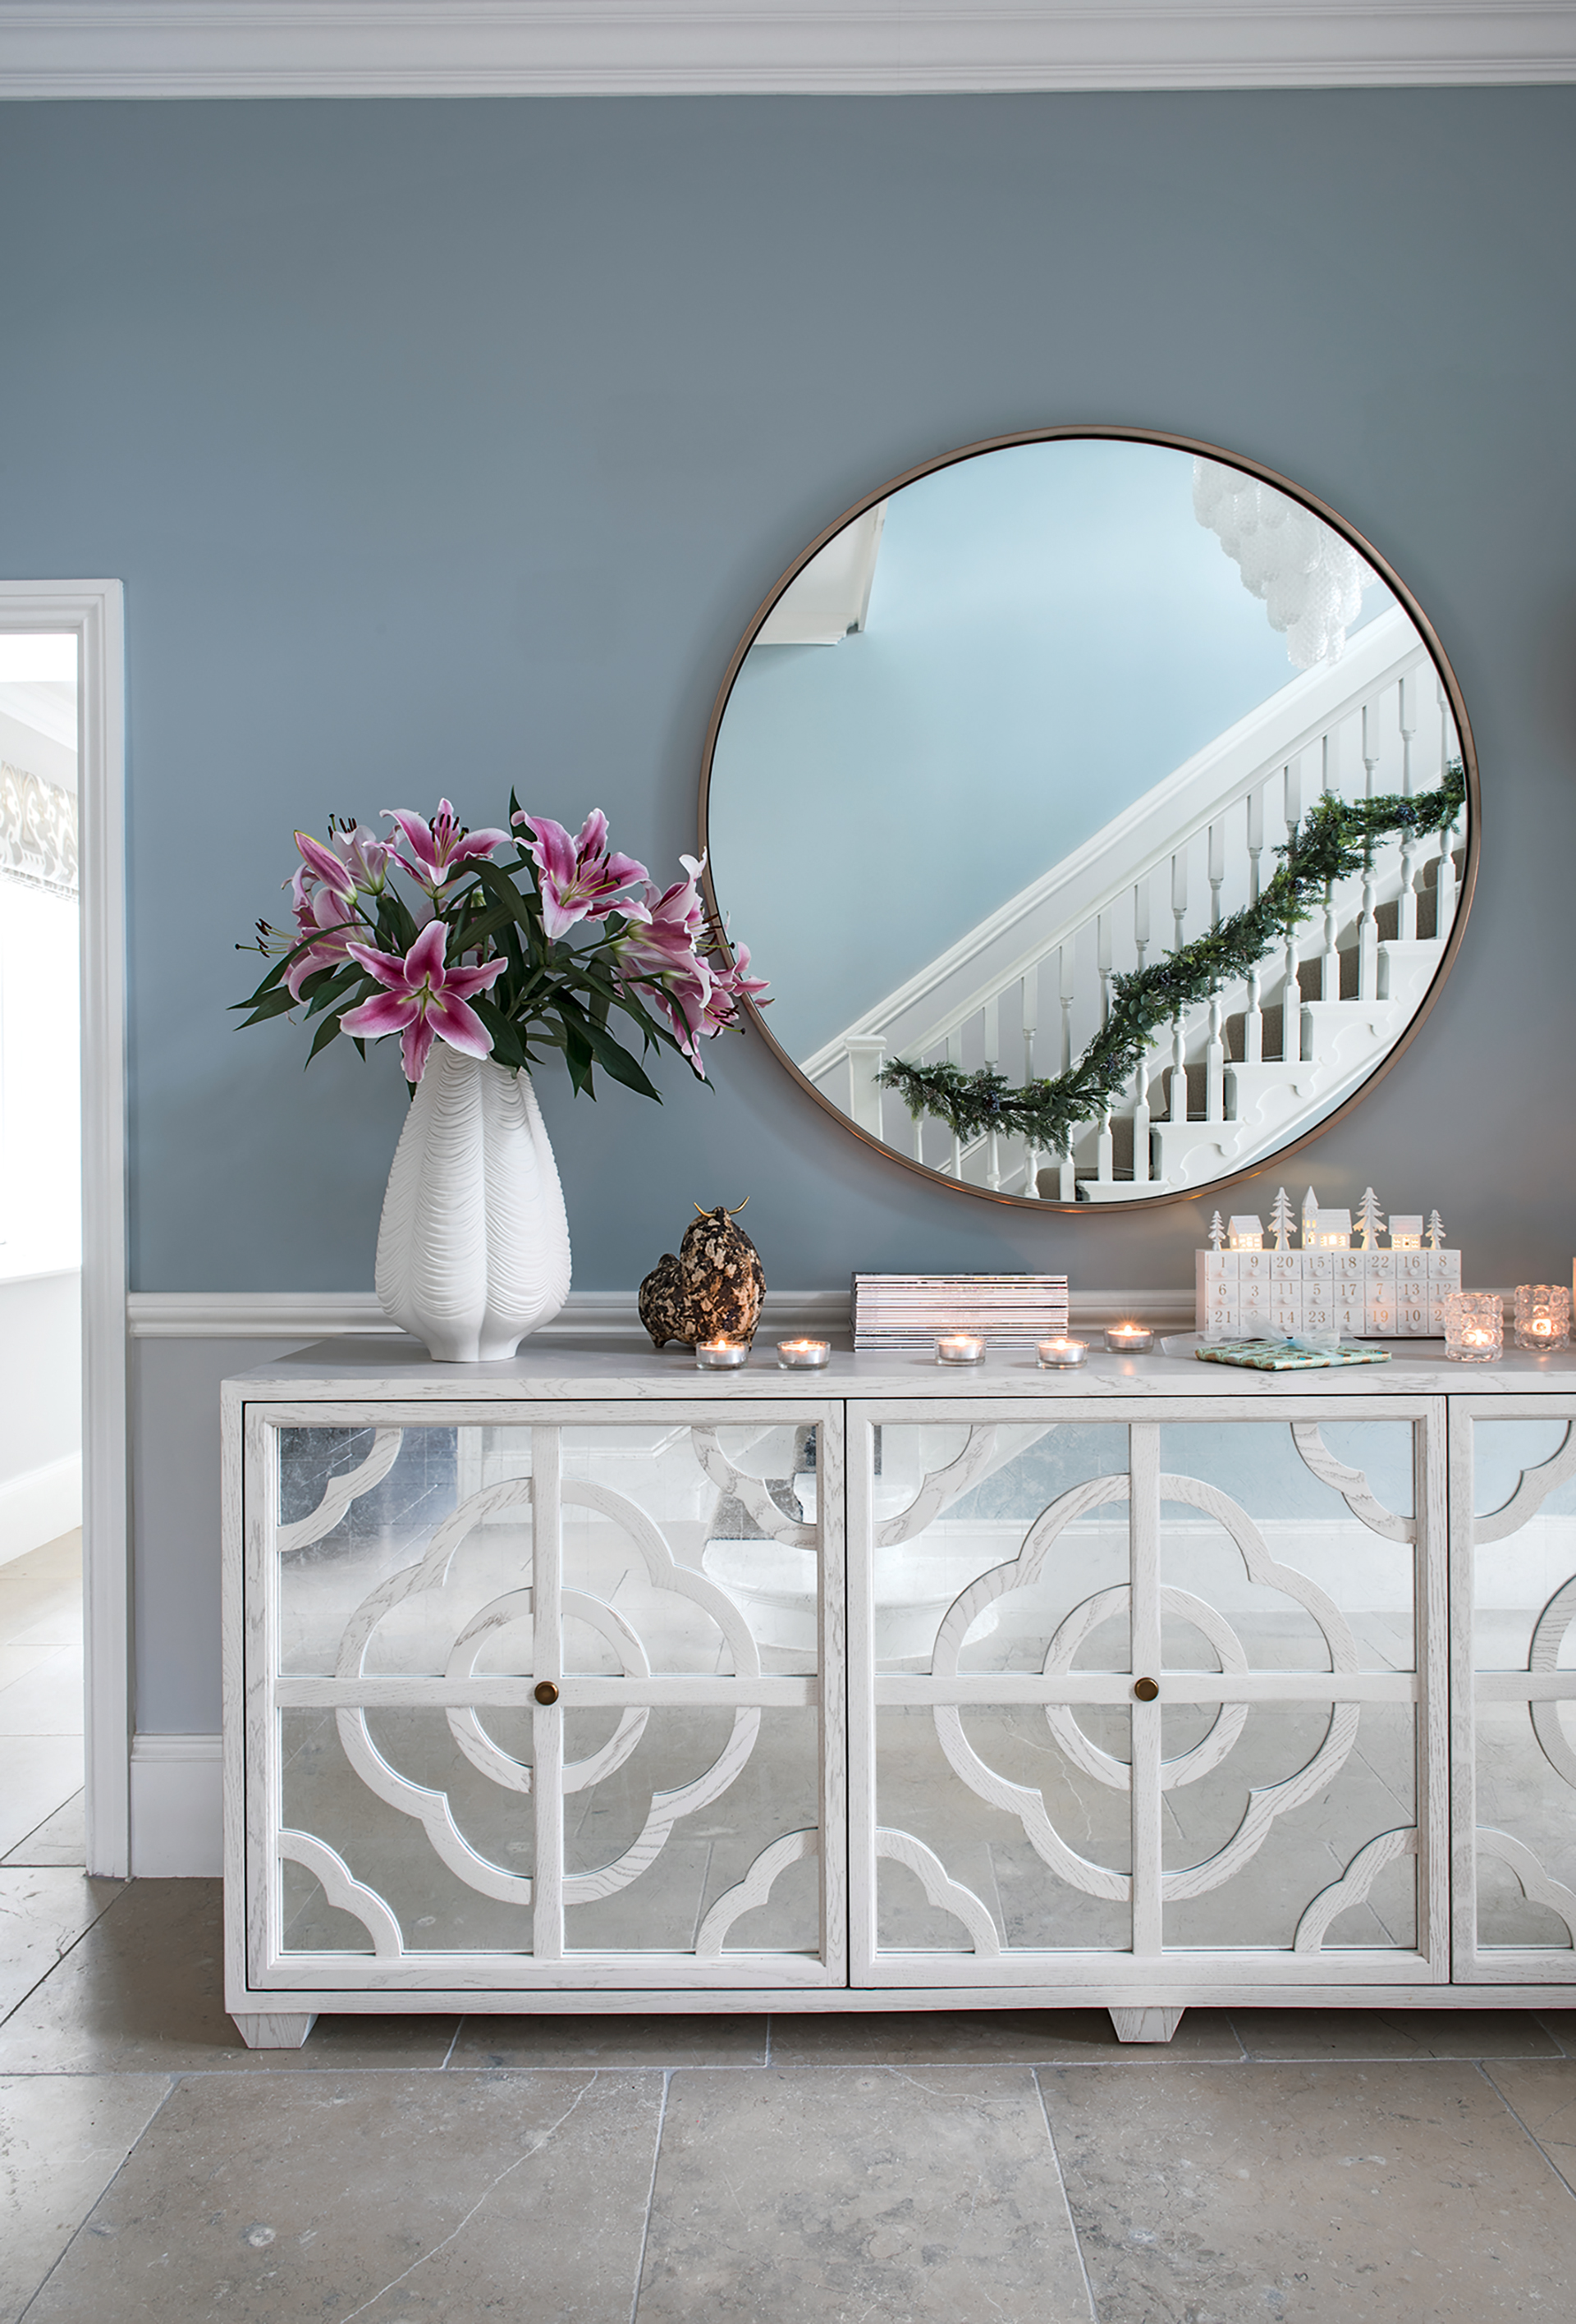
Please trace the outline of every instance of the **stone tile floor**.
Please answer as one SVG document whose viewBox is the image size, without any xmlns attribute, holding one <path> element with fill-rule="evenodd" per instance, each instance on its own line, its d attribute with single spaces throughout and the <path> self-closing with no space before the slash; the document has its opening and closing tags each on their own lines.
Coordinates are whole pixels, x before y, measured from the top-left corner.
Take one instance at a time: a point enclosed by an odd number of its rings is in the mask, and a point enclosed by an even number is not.
<svg viewBox="0 0 1576 2324">
<path fill-rule="evenodd" d="M 677 2318 L 827 2324 L 1468 2324 L 1571 2314 L 1576 2298 L 1576 2013 L 1189 2011 L 1169 2048 L 1119 2048 L 1101 2011 L 598 2018 L 323 2018 L 300 2052 L 246 2052 L 221 2010 L 218 1882 L 104 1883 L 49 1865 L 0 1868 L 0 2324 L 658 2324 Z"/>
<path fill-rule="evenodd" d="M 80 1866 L 83 1860 L 81 1794 L 83 1780 L 83 1659 L 81 1536 L 79 1528 L 0 1566 L 0 1866 Z"/>
</svg>

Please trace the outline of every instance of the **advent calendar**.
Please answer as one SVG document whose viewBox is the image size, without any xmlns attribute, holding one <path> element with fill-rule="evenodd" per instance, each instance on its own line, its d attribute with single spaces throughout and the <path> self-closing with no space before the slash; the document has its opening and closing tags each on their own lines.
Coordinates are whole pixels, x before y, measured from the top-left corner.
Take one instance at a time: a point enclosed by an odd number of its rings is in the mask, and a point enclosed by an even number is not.
<svg viewBox="0 0 1576 2324">
<path fill-rule="evenodd" d="M 1444 1297 L 1460 1288 L 1460 1251 L 1442 1248 L 1442 1230 L 1435 1212 L 1425 1242 L 1421 1218 L 1393 1219 L 1390 1247 L 1377 1247 L 1383 1222 L 1370 1192 L 1358 1213 L 1360 1243 L 1356 1248 L 1349 1213 L 1319 1209 L 1311 1190 L 1303 1210 L 1301 1248 L 1290 1248 L 1293 1216 L 1283 1192 L 1272 1218 L 1279 1248 L 1265 1249 L 1257 1218 L 1233 1218 L 1228 1233 L 1215 1218 L 1210 1248 L 1196 1253 L 1196 1329 L 1207 1340 L 1293 1336 L 1308 1331 L 1337 1332 L 1346 1338 L 1442 1337 Z"/>
</svg>

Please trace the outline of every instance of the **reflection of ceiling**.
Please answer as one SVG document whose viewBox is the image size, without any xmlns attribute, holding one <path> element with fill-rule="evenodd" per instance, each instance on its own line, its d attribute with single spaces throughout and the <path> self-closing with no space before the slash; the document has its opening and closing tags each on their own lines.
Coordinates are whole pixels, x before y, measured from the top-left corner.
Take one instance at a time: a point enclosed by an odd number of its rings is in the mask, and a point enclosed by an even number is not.
<svg viewBox="0 0 1576 2324">
<path fill-rule="evenodd" d="M 54 679 L 28 682 L 0 683 L 0 760 L 74 794 L 77 787 L 76 686 Z"/>
<path fill-rule="evenodd" d="M 885 515 L 885 502 L 843 527 L 786 588 L 756 634 L 755 645 L 834 645 L 865 626 Z"/>
</svg>

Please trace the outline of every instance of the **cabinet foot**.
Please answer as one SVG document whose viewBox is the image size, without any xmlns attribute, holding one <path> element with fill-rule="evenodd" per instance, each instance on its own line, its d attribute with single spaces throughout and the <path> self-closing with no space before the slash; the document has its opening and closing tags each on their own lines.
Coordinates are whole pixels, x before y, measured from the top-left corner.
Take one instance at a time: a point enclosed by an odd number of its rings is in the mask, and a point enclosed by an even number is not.
<svg viewBox="0 0 1576 2324">
<path fill-rule="evenodd" d="M 316 2012 L 290 2014 L 232 2014 L 234 2023 L 248 2048 L 292 2049 L 302 2047 L 316 2020 Z"/>
<path fill-rule="evenodd" d="M 1111 2006 L 1108 2011 L 1117 2040 L 1121 2043 L 1170 2043 L 1184 2013 L 1182 2008 Z"/>
</svg>

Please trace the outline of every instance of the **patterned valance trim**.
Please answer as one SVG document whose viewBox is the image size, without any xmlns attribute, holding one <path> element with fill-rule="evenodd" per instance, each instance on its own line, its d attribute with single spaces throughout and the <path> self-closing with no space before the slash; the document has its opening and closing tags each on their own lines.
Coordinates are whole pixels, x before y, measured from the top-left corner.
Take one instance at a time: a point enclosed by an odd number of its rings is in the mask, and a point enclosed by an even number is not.
<svg viewBox="0 0 1576 2324">
<path fill-rule="evenodd" d="M 73 794 L 31 773 L 0 761 L 0 875 L 66 897 L 76 897 L 79 888 L 77 800 Z"/>
</svg>

